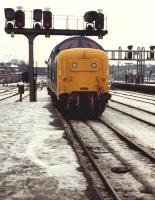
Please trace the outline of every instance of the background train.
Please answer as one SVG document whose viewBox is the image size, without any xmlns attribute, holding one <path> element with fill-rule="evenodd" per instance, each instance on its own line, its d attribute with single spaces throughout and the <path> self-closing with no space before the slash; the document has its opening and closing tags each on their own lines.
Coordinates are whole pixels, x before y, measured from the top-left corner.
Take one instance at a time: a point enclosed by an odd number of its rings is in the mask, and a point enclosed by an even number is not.
<svg viewBox="0 0 155 200">
<path fill-rule="evenodd" d="M 111 96 L 109 93 L 109 63 L 107 55 L 104 50 L 99 44 L 92 40 L 86 37 L 82 37 L 72 37 L 63 41 L 54 48 L 49 58 L 47 63 L 48 67 L 48 93 L 51 95 L 53 103 L 58 105 L 61 110 L 65 113 L 81 114 L 90 118 L 98 118 L 102 114 L 105 109 L 107 103 Z"/>
</svg>

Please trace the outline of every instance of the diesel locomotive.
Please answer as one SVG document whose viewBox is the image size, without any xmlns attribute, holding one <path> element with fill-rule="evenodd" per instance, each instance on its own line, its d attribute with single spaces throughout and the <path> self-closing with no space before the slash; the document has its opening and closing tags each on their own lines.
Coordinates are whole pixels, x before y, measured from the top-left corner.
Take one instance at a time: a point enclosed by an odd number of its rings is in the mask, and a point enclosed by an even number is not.
<svg viewBox="0 0 155 200">
<path fill-rule="evenodd" d="M 97 118 L 102 115 L 107 103 L 111 96 L 109 93 L 109 63 L 107 55 L 103 48 L 96 42 L 86 37 L 81 36 L 77 37 L 72 37 L 67 39 L 60 43 L 53 49 L 49 58 L 47 62 L 48 72 L 48 93 L 51 95 L 53 103 L 58 105 L 59 108 L 65 113 L 74 113 L 75 115 L 79 113 L 84 116 L 86 116 L 89 118 Z"/>
</svg>

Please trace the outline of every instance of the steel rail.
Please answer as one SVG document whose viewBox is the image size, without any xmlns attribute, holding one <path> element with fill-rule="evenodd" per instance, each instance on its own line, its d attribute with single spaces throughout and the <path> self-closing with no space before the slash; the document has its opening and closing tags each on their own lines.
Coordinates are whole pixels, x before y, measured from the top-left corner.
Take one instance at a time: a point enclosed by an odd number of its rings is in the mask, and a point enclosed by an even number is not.
<svg viewBox="0 0 155 200">
<path fill-rule="evenodd" d="M 155 113 L 145 110 L 144 110 L 140 108 L 136 108 L 138 107 L 133 106 L 120 102 L 110 99 L 111 102 L 113 102 L 127 106 L 141 111 L 148 113 L 148 114 L 155 115 Z"/>
<path fill-rule="evenodd" d="M 130 96 L 140 98 L 147 100 L 155 101 L 155 98 L 148 98 L 150 97 L 146 95 L 144 96 L 145 95 L 138 96 L 141 94 L 136 94 L 138 95 L 125 91 L 125 93 L 118 91 L 110 91 L 110 93 L 114 93 L 114 95 L 118 93 L 118 94 Z"/>
<path fill-rule="evenodd" d="M 0 101 L 2 101 L 6 99 L 10 98 L 19 94 L 20 93 L 16 93 L 10 96 L 8 96 L 4 98 L 0 99 Z"/>
<path fill-rule="evenodd" d="M 126 96 L 122 94 L 113 94 L 113 95 L 121 97 L 128 99 L 130 99 L 136 101 L 145 103 L 153 105 L 155 105 L 155 103 L 153 103 L 141 100 L 134 99 Z"/>
<path fill-rule="evenodd" d="M 28 93 L 26 96 L 22 97 L 22 99 L 24 99 L 30 95 Z M 18 100 L 14 101 L 16 102 L 20 102 L 19 98 Z"/>
<path fill-rule="evenodd" d="M 0 92 L 0 96 L 3 96 L 7 94 L 11 94 L 15 92 L 17 92 L 17 90 L 13 89 L 11 90 L 6 90 L 2 92 Z M 15 91 L 14 92 L 14 90 L 15 90 Z"/>
<path fill-rule="evenodd" d="M 72 132 L 82 147 L 83 149 L 87 154 L 90 160 L 95 168 L 101 179 L 108 188 L 108 189 L 112 196 L 115 200 L 120 200 L 120 198 L 117 193 L 114 189 L 110 182 L 109 182 L 107 178 L 104 174 L 103 172 L 97 164 L 93 157 L 87 148 L 82 140 L 74 129 L 71 123 L 67 120 L 67 122 Z"/>
<path fill-rule="evenodd" d="M 14 96 L 19 95 L 19 92 L 14 94 L 1 99 L 0 100 L 1 101 L 5 100 L 6 99 L 10 98 Z M 23 91 L 27 91 L 29 89 L 27 88 Z"/>
<path fill-rule="evenodd" d="M 8 90 L 3 90 L 5 91 L 1 91 L 0 94 L 2 94 L 6 92 L 8 92 Z"/>
<path fill-rule="evenodd" d="M 137 150 L 148 158 L 153 162 L 155 162 L 155 156 L 151 153 L 143 148 L 139 145 L 137 144 L 133 141 L 127 137 L 123 134 L 122 135 L 121 131 L 116 130 L 116 128 L 115 128 L 111 125 L 106 122 L 102 119 L 97 120 L 102 123 L 110 129 L 122 140 L 128 145 Z"/>
<path fill-rule="evenodd" d="M 144 120 L 140 118 L 126 112 L 122 111 L 118 109 L 108 105 L 109 108 L 117 111 L 131 117 L 135 119 L 145 123 L 151 126 L 155 127 L 155 124 L 152 123 Z"/>
</svg>

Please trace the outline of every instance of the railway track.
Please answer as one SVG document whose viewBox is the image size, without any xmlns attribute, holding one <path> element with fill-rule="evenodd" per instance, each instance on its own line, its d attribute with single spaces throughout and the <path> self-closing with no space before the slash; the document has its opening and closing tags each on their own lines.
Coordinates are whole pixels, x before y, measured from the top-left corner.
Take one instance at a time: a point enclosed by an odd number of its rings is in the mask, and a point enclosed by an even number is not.
<svg viewBox="0 0 155 200">
<path fill-rule="evenodd" d="M 136 96 L 136 98 L 132 95 L 121 94 L 117 92 L 111 92 L 111 94 L 116 96 L 128 99 L 140 102 L 147 103 L 145 104 L 155 105 L 155 100 L 153 99 L 154 100 L 150 99 L 146 99 L 145 97 L 145 100 L 141 100 L 143 99 L 140 97 L 137 98 Z M 128 97 L 131 96 L 133 97 Z"/>
<path fill-rule="evenodd" d="M 1 91 L 4 93 L 5 97 L 2 97 L 1 93 L 0 96 L 0 101 L 4 101 L 8 99 L 8 100 L 16 96 L 17 96 L 18 99 L 13 99 L 11 100 L 14 102 L 20 102 L 20 97 L 18 98 L 18 95 L 20 95 L 17 89 L 18 88 L 14 89 L 13 88 L 13 92 L 11 89 L 12 92 L 11 93 L 14 93 L 10 95 L 11 94 L 7 92 L 10 92 L 10 89 L 9 91 L 4 90 L 6 91 Z M 27 87 L 25 87 L 24 92 L 24 94 L 22 94 L 22 99 L 24 99 L 28 97 L 29 95 L 29 91 L 28 93 L 29 88 Z M 41 88 L 39 87 L 36 89 L 38 90 Z"/>
<path fill-rule="evenodd" d="M 111 99 L 110 101 L 113 102 L 123 105 L 127 106 L 131 108 L 133 108 L 137 110 L 145 112 L 152 115 L 155 115 L 155 113 L 147 110 L 142 109 L 138 107 L 124 103 L 116 100 Z"/>
<path fill-rule="evenodd" d="M 8 88 L 8 89 L 3 90 L 0 92 L 0 96 L 3 96 L 8 95 L 14 93 L 18 91 L 17 88 L 13 88 L 13 89 Z"/>
<path fill-rule="evenodd" d="M 109 108 L 117 111 L 124 114 L 129 116 L 144 123 L 154 127 L 155 125 L 155 120 L 154 116 L 155 116 L 154 104 L 153 104 L 149 102 L 142 102 L 136 99 L 136 102 L 134 99 L 127 101 L 125 101 L 125 98 L 123 94 L 123 98 L 119 97 L 118 98 L 114 95 L 110 101 L 108 106 Z M 138 101 L 140 102 L 138 105 Z"/>
<path fill-rule="evenodd" d="M 30 95 L 28 94 L 24 96 L 23 95 L 22 100 L 28 97 Z M 20 99 L 19 99 L 14 102 L 20 102 Z"/>
<path fill-rule="evenodd" d="M 106 185 L 108 190 L 112 196 L 115 200 L 120 200 L 120 198 L 110 182 L 106 176 L 104 172 L 100 167 L 95 160 L 93 155 L 90 151 L 87 146 L 83 141 L 79 135 L 78 135 L 73 126 L 71 122 L 69 121 L 66 122 L 68 123 L 71 130 L 82 147 L 85 153 L 86 153 L 95 169 L 97 172 L 99 176 L 103 182 L 103 184 L 105 184 Z"/>
<path fill-rule="evenodd" d="M 153 162 L 155 163 L 155 157 L 152 153 L 152 152 L 147 151 L 146 149 L 137 144 L 128 137 L 124 135 L 121 131 L 117 130 L 116 127 L 115 127 L 111 124 L 108 123 L 102 119 L 98 119 L 100 120 L 98 121 L 102 123 L 110 129 L 122 140 L 128 145 L 135 150 L 138 151 L 149 159 Z"/>
<path fill-rule="evenodd" d="M 143 163 L 144 166 L 149 168 L 150 163 L 155 163 L 155 157 L 149 152 L 135 143 L 125 136 L 119 132 L 113 127 L 102 120 L 96 121 L 97 122 L 91 121 L 79 121 L 73 120 L 67 121 L 64 119 L 62 119 L 63 124 L 65 124 L 65 132 L 70 132 L 69 134 L 72 141 L 73 147 L 75 142 L 73 138 L 75 138 L 81 146 L 84 152 L 83 154 L 89 156 L 89 161 L 98 175 L 101 181 L 102 181 L 104 194 L 102 193 L 99 195 L 101 199 L 106 199 L 105 192 L 106 194 L 108 190 L 108 196 L 110 193 L 111 199 L 136 199 L 138 194 L 134 194 L 135 191 L 131 192 L 132 187 L 131 188 L 126 186 L 122 190 L 119 188 L 123 187 L 124 179 L 125 178 L 121 176 L 129 176 L 129 185 L 136 184 L 141 186 L 137 187 L 144 187 L 143 192 L 139 192 L 139 196 L 142 196 L 144 192 L 146 197 L 148 192 L 149 199 L 154 199 L 154 192 L 153 187 L 149 181 L 144 178 L 141 181 L 142 172 L 136 173 L 132 164 L 125 159 L 121 157 L 118 152 L 114 150 L 111 144 L 110 145 L 112 138 L 108 141 L 105 141 L 105 137 L 101 136 L 100 132 L 102 132 L 105 128 L 111 131 L 113 135 L 110 137 L 117 137 L 118 146 L 119 145 L 126 149 L 124 150 L 129 152 L 129 154 L 133 154 L 136 158 L 138 157 L 140 163 Z M 109 166 L 108 159 L 110 159 L 112 163 L 115 162 L 120 166 L 120 173 L 114 172 L 118 168 L 112 166 L 113 164 Z M 149 187 L 149 191 L 145 191 L 146 189 L 145 182 Z M 103 130 L 98 131 L 98 126 L 102 126 Z M 77 151 L 77 145 L 73 148 Z M 118 187 L 116 186 L 119 181 L 120 186 Z M 136 179 L 139 175 L 138 180 Z M 85 163 L 86 167 L 88 165 Z M 128 189 L 130 192 L 127 192 Z"/>
<path fill-rule="evenodd" d="M 109 102 L 110 107 L 114 109 L 123 113 L 128 115 L 128 114 L 134 118 L 142 121 L 152 126 L 154 126 L 155 122 L 154 124 L 153 116 L 155 115 L 155 111 L 154 107 L 155 103 L 155 97 L 154 99 L 152 95 L 150 100 L 149 96 L 151 95 L 148 95 L 144 97 L 139 94 L 135 93 L 132 96 L 132 92 L 127 93 L 129 92 L 112 91 L 112 97 L 110 101 Z M 128 98 L 129 94 L 133 98 Z M 144 99 L 145 97 L 145 101 L 140 99 Z M 133 111 L 133 113 L 130 112 Z M 137 98 L 138 95 L 138 100 Z M 136 116 L 135 114 L 136 112 Z M 144 120 L 143 118 L 144 116 Z M 148 116 L 148 120 L 147 118 Z"/>
<path fill-rule="evenodd" d="M 19 95 L 19 92 L 17 92 L 17 89 L 12 89 L 14 90 L 9 91 L 11 90 L 7 91 L 3 91 L 3 95 L 5 95 L 5 97 L 0 98 L 0 101 L 5 101 L 3 100 L 9 99 L 18 95 Z M 29 94 L 24 96 L 21 98 L 26 98 Z M 26 87 L 24 91 L 27 91 L 29 89 L 27 88 Z M 15 100 L 15 102 L 19 102 L 21 100 Z M 0 96 L 2 96 L 1 93 Z M 11 96 L 10 94 L 11 92 Z M 13 93 L 13 94 L 12 95 L 12 93 Z M 9 96 L 8 97 L 8 95 L 9 95 Z"/>
<path fill-rule="evenodd" d="M 109 102 L 109 104 L 107 107 L 107 112 L 105 115 L 105 119 L 110 122 L 117 124 L 114 126 L 118 127 L 118 129 L 122 130 L 129 135 L 129 138 L 134 138 L 134 141 L 138 142 L 141 146 L 145 146 L 145 149 L 149 149 L 152 154 L 155 155 L 155 151 L 153 142 L 154 138 L 155 116 L 155 114 L 142 109 L 136 108 L 138 107 L 129 106 L 126 104 L 115 101 L 113 102 Z M 114 119 L 110 120 L 111 116 L 113 118 L 114 116 Z M 136 132 L 137 129 L 137 134 Z"/>
<path fill-rule="evenodd" d="M 16 96 L 20 94 L 18 93 L 16 93 L 9 96 L 7 96 L 5 97 L 0 99 L 0 101 L 2 101 L 10 98 Z"/>
<path fill-rule="evenodd" d="M 68 134 L 69 140 L 72 144 L 75 151 L 79 159 L 83 164 L 83 166 L 87 179 L 89 179 L 89 181 L 92 177 L 88 172 L 87 166 L 94 174 L 93 170 L 94 172 L 95 170 L 99 177 L 96 177 L 100 179 L 95 185 L 92 180 L 90 181 L 93 186 L 93 191 L 95 187 L 95 191 L 97 195 L 97 199 L 100 200 L 107 199 L 111 199 L 120 200 L 120 198 L 110 182 L 106 176 L 103 171 L 100 167 L 96 162 L 94 158 L 94 156 L 90 151 L 90 150 L 83 140 L 82 139 L 77 133 L 72 124 L 71 121 L 67 121 L 63 118 L 59 112 L 57 112 L 59 117 L 60 117 L 62 122 L 64 125 L 66 133 Z M 87 164 L 84 163 L 81 155 L 84 155 L 85 158 L 85 155 L 88 159 Z M 78 149 L 77 145 L 80 145 L 79 151 L 76 149 Z M 102 193 L 105 193 L 103 194 L 103 198 L 102 196 Z M 86 159 L 87 161 L 86 157 L 84 160 Z M 101 183 L 98 182 L 102 181 L 101 182 Z M 97 185 L 99 185 L 98 186 L 94 186 Z M 82 151 L 81 149 L 82 147 Z M 99 186 L 99 188 L 97 187 Z M 102 192 L 100 191 L 102 190 Z M 94 175 L 93 176 L 94 178 Z"/>
<path fill-rule="evenodd" d="M 120 94 L 128 96 L 135 97 L 147 100 L 155 101 L 155 96 L 154 95 L 146 94 L 135 92 L 124 91 L 110 90 L 111 93 L 116 94 Z"/>
<path fill-rule="evenodd" d="M 0 96 L 2 96 L 6 94 L 7 93 L 8 94 L 9 92 L 9 94 L 13 92 L 15 89 L 13 90 L 14 89 L 10 90 L 12 89 L 8 90 L 4 90 L 0 91 Z M 17 92 L 17 89 L 16 90 Z"/>
<path fill-rule="evenodd" d="M 155 127 L 155 123 L 154 123 L 148 120 L 150 119 L 147 120 L 145 120 L 140 116 L 142 115 L 137 116 L 128 112 L 123 110 L 124 109 L 120 109 L 116 108 L 113 106 L 108 105 L 107 107 L 113 110 L 117 111 L 126 115 L 130 117 L 140 121 L 151 126 Z M 136 108 L 134 108 L 140 111 L 147 112 L 144 110 L 140 109 Z M 148 113 L 147 111 L 148 114 L 154 115 L 155 114 L 150 112 Z M 130 108 L 132 107 L 130 106 L 129 106 Z M 123 103 L 122 105 L 124 105 Z"/>
</svg>

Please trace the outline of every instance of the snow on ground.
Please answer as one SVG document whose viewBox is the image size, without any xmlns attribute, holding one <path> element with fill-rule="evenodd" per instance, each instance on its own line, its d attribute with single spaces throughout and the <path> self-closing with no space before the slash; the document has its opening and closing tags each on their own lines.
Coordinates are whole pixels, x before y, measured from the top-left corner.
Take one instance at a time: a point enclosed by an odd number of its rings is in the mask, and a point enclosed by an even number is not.
<svg viewBox="0 0 155 200">
<path fill-rule="evenodd" d="M 82 172 L 79 171 L 80 166 L 72 149 L 65 138 L 64 130 L 51 104 L 51 99 L 47 95 L 46 89 L 39 89 L 37 93 L 37 102 L 29 103 L 29 97 L 25 98 L 22 103 L 18 102 L 18 103 L 12 102 L 20 98 L 15 97 L 13 99 L 0 102 L 0 164 L 0 199 L 7 200 L 13 199 L 20 200 L 24 199 L 29 200 L 34 199 L 38 197 L 42 199 L 62 200 L 75 199 L 87 199 L 85 196 L 85 192 L 87 188 L 86 180 Z M 139 143 L 150 148 L 155 152 L 155 128 L 147 125 L 139 121 L 111 109 L 107 108 L 103 115 L 103 119 L 110 122 L 123 131 Z M 155 112 L 155 106 L 119 97 L 112 96 L 112 99 L 131 105 L 154 112 Z M 141 116 L 145 121 L 145 118 L 153 122 L 153 118 L 141 112 L 126 108 L 121 105 L 111 102 L 113 106 L 128 112 L 132 112 L 132 114 Z"/>
<path fill-rule="evenodd" d="M 131 114 L 131 115 L 139 118 L 148 122 L 150 122 L 155 125 L 155 115 L 154 115 L 144 112 L 143 111 L 132 108 L 125 105 L 120 104 L 115 102 L 110 101 L 109 103 L 109 107 L 110 106 L 113 108 L 115 108 L 126 113 Z"/>
<path fill-rule="evenodd" d="M 121 97 L 117 96 L 114 96 L 113 94 L 112 99 L 113 100 L 119 102 L 124 103 L 128 105 L 129 105 L 139 108 L 149 111 L 155 113 L 155 106 L 150 104 L 137 101 Z"/>
<path fill-rule="evenodd" d="M 155 153 L 155 128 L 146 124 L 126 115 L 114 110 L 107 108 L 105 112 L 103 113 L 102 117 L 105 121 L 109 122 L 119 129 L 123 131 L 126 135 L 128 135 L 135 140 L 136 140 L 136 142 L 148 148 L 148 147 L 151 148 Z M 120 111 L 122 109 L 121 105 L 120 107 Z"/>
<path fill-rule="evenodd" d="M 123 94 L 125 94 L 129 96 L 131 95 L 132 96 L 133 95 L 138 97 L 142 97 L 148 99 L 150 98 L 155 100 L 155 95 L 151 94 L 153 95 L 149 94 L 146 94 L 138 92 L 131 91 L 121 90 L 110 90 L 110 92 L 118 94 L 116 93 L 120 94 L 118 93 Z"/>
<path fill-rule="evenodd" d="M 20 99 L 20 95 L 18 94 L 14 96 L 6 99 L 2 101 L 6 102 L 10 102 L 11 103 L 19 100 Z M 11 94 L 5 94 L 5 96 L 3 95 L 0 99 L 2 99 L 10 96 L 18 92 L 15 92 Z M 23 92 L 25 93 L 21 96 L 23 97 L 28 95 L 29 93 L 29 91 L 27 90 Z"/>
<path fill-rule="evenodd" d="M 131 99 L 136 101 L 137 100 L 138 101 L 145 102 L 148 103 L 146 102 L 153 104 L 155 104 L 155 101 L 151 99 L 143 99 L 142 96 L 130 96 L 127 94 L 117 93 L 113 93 L 113 96 L 117 96 L 127 99 Z"/>
<path fill-rule="evenodd" d="M 46 89 L 38 91 L 38 102 L 24 102 L 20 103 L 6 102 L 1 102 L 0 111 L 0 142 L 0 180 L 0 199 L 20 199 L 29 199 L 29 200 L 37 198 L 37 194 L 42 199 L 82 199 L 86 199 L 85 195 L 85 191 L 87 188 L 86 180 L 82 172 L 78 171 L 80 167 L 75 154 L 65 138 L 64 139 L 65 134 L 61 124 L 54 111 L 47 95 Z"/>
</svg>

